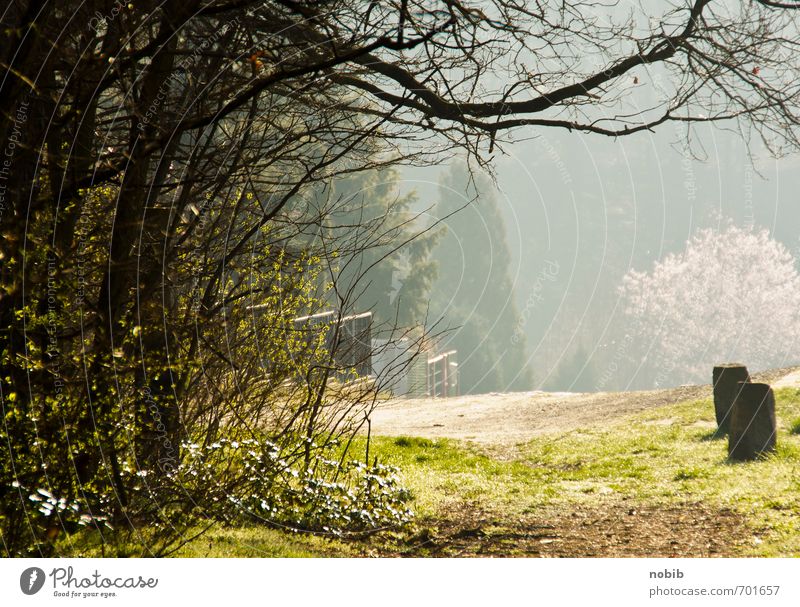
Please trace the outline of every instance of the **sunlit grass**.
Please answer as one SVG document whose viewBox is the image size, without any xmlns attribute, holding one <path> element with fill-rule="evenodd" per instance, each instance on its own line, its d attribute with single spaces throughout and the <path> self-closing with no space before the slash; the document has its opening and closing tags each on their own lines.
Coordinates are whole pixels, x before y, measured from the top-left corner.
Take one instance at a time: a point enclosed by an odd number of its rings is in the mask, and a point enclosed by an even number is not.
<svg viewBox="0 0 800 607">
<path fill-rule="evenodd" d="M 183 545 L 167 553 L 167 556 L 212 558 L 265 557 L 298 558 L 339 556 L 351 556 L 354 552 L 352 546 L 334 537 L 293 532 L 255 525 L 229 526 L 215 525 L 200 535 L 201 527 L 187 530 Z M 75 535 L 69 540 L 62 541 L 57 548 L 60 556 L 99 557 L 111 554 L 120 557 L 139 557 L 153 555 L 148 548 L 148 530 L 144 528 L 132 533 L 106 538 L 114 544 L 102 549 L 99 535 L 94 530 Z"/>
<path fill-rule="evenodd" d="M 337 556 L 347 556 L 351 553 L 348 545 L 333 539 L 303 534 L 296 534 L 262 527 L 248 526 L 237 528 L 217 528 L 181 548 L 174 556 L 181 557 L 266 557 L 299 558 Z"/>
<path fill-rule="evenodd" d="M 404 480 L 415 496 L 415 507 L 420 515 L 435 517 L 438 512 L 465 502 L 509 518 L 534 512 L 543 505 L 569 505 L 619 497 L 643 503 L 665 505 L 700 502 L 712 508 L 728 508 L 744 515 L 752 529 L 765 539 L 762 544 L 753 546 L 753 554 L 800 556 L 800 438 L 794 430 L 800 411 L 800 390 L 786 389 L 777 392 L 778 452 L 762 461 L 735 464 L 727 462 L 727 439 L 716 439 L 713 406 L 709 400 L 687 402 L 650 410 L 609 426 L 541 437 L 517 448 L 518 456 L 511 461 L 498 461 L 481 452 L 480 447 L 443 440 L 400 438 L 379 438 L 374 448 L 386 462 L 400 466 Z"/>
<path fill-rule="evenodd" d="M 776 392 L 779 431 L 777 453 L 761 461 L 734 464 L 727 461 L 727 439 L 716 437 L 712 401 L 691 401 L 648 410 L 609 425 L 544 436 L 502 452 L 452 440 L 408 437 L 376 437 L 370 447 L 370 458 L 399 467 L 404 484 L 411 490 L 413 507 L 420 521 L 435 521 L 445 513 L 450 516 L 466 508 L 485 510 L 499 520 L 535 514 L 543 507 L 568 507 L 580 504 L 601 504 L 618 498 L 649 505 L 704 504 L 707 508 L 730 509 L 744 516 L 754 535 L 763 539 L 741 555 L 800 556 L 800 400 L 800 390 L 786 389 Z M 360 553 L 357 543 L 255 527 L 224 528 L 219 526 L 177 551 L 176 556 L 210 557 L 273 556 L 283 557 L 348 556 Z M 364 438 L 355 441 L 352 457 L 364 452 Z M 98 554 L 95 547 L 84 554 Z"/>
</svg>

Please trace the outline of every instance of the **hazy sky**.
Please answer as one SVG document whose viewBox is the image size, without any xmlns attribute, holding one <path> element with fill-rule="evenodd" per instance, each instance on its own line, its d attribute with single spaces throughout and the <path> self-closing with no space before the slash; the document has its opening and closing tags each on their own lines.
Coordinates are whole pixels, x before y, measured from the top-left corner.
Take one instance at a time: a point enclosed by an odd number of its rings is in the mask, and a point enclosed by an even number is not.
<svg viewBox="0 0 800 607">
<path fill-rule="evenodd" d="M 536 137 L 507 146 L 504 154 L 496 154 L 494 165 L 505 219 L 517 300 L 523 310 L 534 289 L 542 289 L 536 278 L 546 264 L 556 261 L 560 268 L 559 276 L 545 285 L 544 302 L 537 302 L 526 328 L 537 380 L 542 386 L 581 349 L 601 367 L 606 344 L 616 339 L 600 326 L 618 304 L 617 287 L 627 269 L 646 270 L 668 253 L 682 250 L 688 238 L 699 228 L 721 226 L 731 220 L 735 225 L 765 227 L 800 258 L 800 154 L 775 160 L 756 139 L 751 141 L 752 160 L 740 135 L 704 124 L 692 134 L 691 148 L 687 148 L 683 132 L 668 124 L 655 133 L 645 133 L 615 140 L 597 136 L 553 130 L 518 133 L 519 137 Z M 423 207 L 436 200 L 438 179 L 447 166 L 407 169 L 403 172 L 404 188 L 417 190 Z M 680 377 L 672 377 L 670 383 L 684 383 Z"/>
</svg>

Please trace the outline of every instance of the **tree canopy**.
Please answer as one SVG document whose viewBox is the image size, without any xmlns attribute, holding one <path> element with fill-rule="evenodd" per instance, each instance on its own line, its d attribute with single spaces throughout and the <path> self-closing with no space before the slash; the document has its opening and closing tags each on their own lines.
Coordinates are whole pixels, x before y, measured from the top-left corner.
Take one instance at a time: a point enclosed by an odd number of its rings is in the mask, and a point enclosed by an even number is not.
<svg viewBox="0 0 800 607">
<path fill-rule="evenodd" d="M 403 0 L 385 2 L 217 0 L 154 2 L 11 0 L 3 5 L 0 53 L 0 383 L 4 420 L 1 439 L 9 453 L 0 466 L 0 530 L 9 554 L 53 554 L 55 539 L 83 523 L 109 534 L 111 527 L 137 533 L 141 521 L 155 521 L 155 536 L 140 539 L 144 553 L 162 554 L 172 546 L 193 516 L 230 521 L 233 509 L 273 524 L 365 529 L 404 518 L 396 491 L 372 515 L 357 496 L 374 496 L 371 483 L 387 471 L 351 466 L 349 479 L 363 490 L 350 494 L 342 484 L 338 509 L 318 496 L 321 479 L 340 484 L 346 466 L 321 463 L 367 423 L 375 395 L 346 374 L 320 332 L 298 332 L 294 319 L 335 303 L 340 317 L 351 312 L 367 276 L 339 289 L 342 262 L 374 247 L 386 225 L 370 221 L 331 241 L 336 199 L 313 194 L 337 179 L 402 163 L 434 161 L 458 147 L 483 164 L 510 139 L 553 127 L 619 138 L 673 123 L 718 122 L 737 126 L 746 138 L 756 134 L 776 152 L 798 146 L 798 14 L 792 1 L 643 3 L 628 10 L 598 2 Z M 248 455 L 222 457 L 248 441 Z"/>
</svg>

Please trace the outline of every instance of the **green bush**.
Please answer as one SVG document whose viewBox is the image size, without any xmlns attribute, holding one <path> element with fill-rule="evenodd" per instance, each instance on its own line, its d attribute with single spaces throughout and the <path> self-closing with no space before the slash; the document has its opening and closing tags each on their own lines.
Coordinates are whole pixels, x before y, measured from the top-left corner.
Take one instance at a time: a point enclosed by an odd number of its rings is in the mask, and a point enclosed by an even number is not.
<svg viewBox="0 0 800 607">
<path fill-rule="evenodd" d="M 299 451 L 299 443 L 294 449 L 280 448 L 269 440 L 248 439 L 240 441 L 222 439 L 206 447 L 185 443 L 186 459 L 173 475 L 179 487 L 198 483 L 214 488 L 199 507 L 228 522 L 255 521 L 283 528 L 321 532 L 338 535 L 404 526 L 412 520 L 412 512 L 405 506 L 411 495 L 399 484 L 396 468 L 375 462 L 370 466 L 358 461 L 342 462 L 331 458 L 334 444 L 324 449 L 312 448 L 316 454 L 311 461 L 291 465 L 281 453 Z M 227 477 L 240 478 L 241 482 L 231 486 L 213 480 Z M 231 468 L 237 469 L 237 474 L 230 475 Z"/>
</svg>

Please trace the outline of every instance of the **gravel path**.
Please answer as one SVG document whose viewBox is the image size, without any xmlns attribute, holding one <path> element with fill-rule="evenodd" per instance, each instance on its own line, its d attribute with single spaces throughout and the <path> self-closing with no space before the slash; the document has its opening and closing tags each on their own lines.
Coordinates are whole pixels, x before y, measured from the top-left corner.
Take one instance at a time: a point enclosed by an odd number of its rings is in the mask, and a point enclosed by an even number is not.
<svg viewBox="0 0 800 607">
<path fill-rule="evenodd" d="M 711 397 L 711 385 L 703 385 L 651 391 L 583 393 L 552 393 L 539 391 L 515 393 L 495 393 L 439 399 L 396 399 L 379 405 L 372 415 L 372 432 L 376 435 L 398 436 L 403 435 L 433 438 L 453 438 L 491 444 L 506 445 L 524 442 L 536 436 L 606 423 L 643 410 L 684 401 Z M 800 386 L 800 368 L 794 367 L 754 375 L 753 380 L 773 383 L 774 387 Z"/>
</svg>

